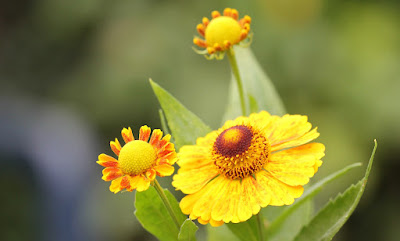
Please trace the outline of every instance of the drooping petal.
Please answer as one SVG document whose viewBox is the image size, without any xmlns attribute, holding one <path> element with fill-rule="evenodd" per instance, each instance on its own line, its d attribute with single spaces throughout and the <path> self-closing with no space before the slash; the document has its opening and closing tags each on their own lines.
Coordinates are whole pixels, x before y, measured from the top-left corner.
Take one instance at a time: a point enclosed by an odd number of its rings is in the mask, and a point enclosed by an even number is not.
<svg viewBox="0 0 400 241">
<path fill-rule="evenodd" d="M 247 177 L 242 180 L 240 188 L 241 188 L 240 195 L 240 197 L 238 207 L 238 217 L 241 222 L 244 221 L 248 220 L 253 215 L 257 214 L 260 210 L 261 209 L 257 199 L 258 194 L 255 188 L 252 183 L 252 178 L 254 181 L 254 177 Z"/>
<path fill-rule="evenodd" d="M 149 180 L 142 176 L 138 176 L 141 178 L 138 178 L 136 185 L 136 190 L 140 192 L 140 191 L 144 191 L 148 189 L 150 185 L 150 180 Z"/>
<path fill-rule="evenodd" d="M 122 179 L 122 177 L 120 177 L 112 181 L 110 186 L 109 188 L 111 192 L 116 193 L 117 193 L 122 190 L 120 183 L 121 183 Z"/>
<path fill-rule="evenodd" d="M 150 179 L 148 180 L 153 181 L 155 178 L 157 174 L 155 168 L 152 168 L 146 171 L 146 175 L 147 179 Z"/>
<path fill-rule="evenodd" d="M 139 133 L 139 140 L 141 140 L 147 142 L 149 138 L 151 133 L 151 129 L 146 125 L 145 125 L 141 127 Z"/>
<path fill-rule="evenodd" d="M 211 219 L 211 215 L 212 209 L 214 205 L 218 200 L 220 198 L 219 195 L 225 189 L 226 185 L 225 186 L 226 181 L 224 178 L 220 177 L 213 180 L 212 184 L 207 188 L 207 192 L 203 193 L 203 194 L 197 201 L 194 205 L 192 210 L 193 214 L 199 217 L 204 220 L 209 220 Z"/>
<path fill-rule="evenodd" d="M 218 227 L 223 225 L 225 223 L 221 220 L 222 221 L 218 221 L 211 219 L 210 218 L 209 222 L 212 227 Z"/>
<path fill-rule="evenodd" d="M 295 198 L 297 198 L 301 196 L 304 190 L 302 186 L 291 186 L 284 183 L 278 180 L 265 171 L 261 171 L 255 175 L 258 183 L 266 189 L 270 193 L 271 199 L 269 205 L 276 206 L 289 205 L 293 203 Z"/>
<path fill-rule="evenodd" d="M 191 194 L 196 192 L 209 182 L 211 180 L 218 175 L 218 171 L 216 167 L 211 165 L 207 165 L 199 168 L 187 169 L 184 170 L 180 169 L 178 174 L 174 175 L 172 185 L 186 194 Z"/>
<path fill-rule="evenodd" d="M 174 167 L 168 164 L 164 164 L 162 165 L 158 165 L 153 168 L 156 170 L 158 176 L 162 177 L 165 176 L 169 176 L 173 174 L 175 169 L 174 168 Z"/>
<path fill-rule="evenodd" d="M 241 189 L 240 188 L 240 180 L 233 180 L 229 182 L 228 187 L 228 196 L 226 199 L 227 212 L 225 214 L 222 220 L 227 223 L 230 222 L 236 223 L 240 221 L 238 215 L 237 215 Z"/>
<path fill-rule="evenodd" d="M 122 176 L 123 175 L 124 175 L 122 171 L 118 168 L 114 167 L 108 167 L 104 169 L 103 168 L 102 175 L 103 173 L 102 179 L 105 181 L 110 181 Z"/>
<path fill-rule="evenodd" d="M 102 166 L 107 167 L 117 167 L 118 165 L 118 163 L 116 159 L 108 155 L 104 154 L 100 154 L 98 157 L 98 159 L 97 163 Z"/>
<path fill-rule="evenodd" d="M 126 143 L 127 143 L 134 140 L 134 137 L 132 131 L 130 127 L 129 126 L 127 130 L 127 128 L 123 128 L 121 132 L 121 134 L 125 142 Z"/>
<path fill-rule="evenodd" d="M 181 200 L 179 205 L 181 209 L 184 214 L 190 214 L 192 219 L 194 215 L 195 219 L 201 215 L 196 215 L 192 213 L 194 205 L 195 205 L 198 200 L 204 196 L 210 189 L 210 188 L 214 188 L 214 187 L 213 183 L 221 181 L 220 178 L 215 178 L 215 179 L 203 188 L 201 189 L 197 192 L 186 196 Z"/>
<path fill-rule="evenodd" d="M 317 143 L 308 144 L 288 149 L 278 152 L 271 154 L 269 161 L 266 165 L 265 168 L 269 173 L 277 179 L 291 186 L 304 185 L 309 182 L 309 178 L 313 176 L 315 172 L 315 166 L 323 163 L 317 162 L 324 156 L 324 152 L 325 148 L 323 144 Z"/>
<path fill-rule="evenodd" d="M 129 190 L 131 188 L 130 185 L 130 179 L 129 175 L 126 175 L 122 177 L 120 185 L 121 187 L 121 189 L 125 189 Z"/>
<path fill-rule="evenodd" d="M 110 141 L 110 146 L 113 152 L 114 152 L 118 157 L 121 149 L 121 146 L 117 138 L 115 138 L 115 141 Z"/>
<path fill-rule="evenodd" d="M 322 165 L 322 161 L 320 160 L 316 161 L 316 162 L 314 166 L 314 175 L 318 170 L 318 168 Z"/>
</svg>

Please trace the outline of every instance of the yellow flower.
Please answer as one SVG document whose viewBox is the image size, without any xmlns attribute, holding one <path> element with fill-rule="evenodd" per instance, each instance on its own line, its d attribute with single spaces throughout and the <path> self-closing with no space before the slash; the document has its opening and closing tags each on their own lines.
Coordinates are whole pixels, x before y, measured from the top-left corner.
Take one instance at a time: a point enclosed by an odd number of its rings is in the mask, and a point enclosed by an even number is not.
<svg viewBox="0 0 400 241">
<path fill-rule="evenodd" d="M 171 135 L 167 135 L 162 138 L 163 133 L 160 129 L 155 129 L 150 138 L 151 130 L 148 126 L 141 126 L 139 134 L 139 139 L 135 140 L 130 127 L 128 129 L 124 128 L 121 133 L 126 144 L 122 148 L 117 138 L 109 143 L 113 152 L 118 156 L 118 160 L 106 154 L 100 154 L 97 162 L 99 165 L 104 166 L 102 179 L 106 181 L 112 181 L 110 187 L 110 191 L 116 193 L 124 189 L 131 191 L 135 190 L 140 191 L 147 190 L 151 182 L 155 179 L 156 175 L 161 177 L 173 175 L 174 169 L 173 165 L 176 161 L 176 154 L 174 144 L 170 142 Z"/>
<path fill-rule="evenodd" d="M 213 226 L 217 226 L 231 222 L 236 223 L 245 221 L 259 212 L 261 208 L 270 205 L 274 206 L 291 205 L 303 192 L 303 187 L 316 172 L 322 163 L 321 159 L 324 155 L 325 148 L 323 144 L 317 143 L 305 144 L 320 136 L 316 129 L 311 130 L 311 125 L 307 120 L 307 116 L 296 115 L 272 116 L 267 112 L 263 111 L 249 116 L 227 121 L 221 128 L 197 139 L 196 145 L 183 146 L 178 155 L 178 164 L 180 168 L 173 178 L 173 186 L 187 195 L 180 201 L 180 209 L 192 219 L 196 219 L 203 224 L 209 223 Z"/>
<path fill-rule="evenodd" d="M 205 49 L 204 51 L 195 51 L 201 54 L 205 54 L 208 53 L 210 58 L 215 57 L 219 59 L 223 57 L 223 53 L 234 45 L 246 39 L 248 39 L 249 35 L 251 19 L 247 14 L 241 19 L 239 21 L 239 14 L 236 9 L 226 8 L 223 13 L 223 17 L 218 11 L 212 11 L 212 21 L 205 17 L 202 19 L 202 23 L 197 25 L 197 30 L 200 35 L 206 39 L 203 39 L 196 37 L 192 40 L 194 44 Z"/>
</svg>

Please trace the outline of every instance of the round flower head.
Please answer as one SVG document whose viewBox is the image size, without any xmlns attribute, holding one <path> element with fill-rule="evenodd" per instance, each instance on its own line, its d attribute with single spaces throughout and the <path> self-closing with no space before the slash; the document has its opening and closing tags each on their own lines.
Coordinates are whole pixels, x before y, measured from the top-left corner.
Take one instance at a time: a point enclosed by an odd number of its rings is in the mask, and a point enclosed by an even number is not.
<svg viewBox="0 0 400 241">
<path fill-rule="evenodd" d="M 193 39 L 193 43 L 200 47 L 205 48 L 203 51 L 195 50 L 197 52 L 204 55 L 209 58 L 213 58 L 222 59 L 225 51 L 229 49 L 234 45 L 251 38 L 249 34 L 250 28 L 251 18 L 246 15 L 241 19 L 239 21 L 239 14 L 236 9 L 226 8 L 222 15 L 217 11 L 212 12 L 212 18 L 211 22 L 208 18 L 204 17 L 201 24 L 197 24 L 197 31 L 204 39 L 196 37 Z"/>
<path fill-rule="evenodd" d="M 307 120 L 306 116 L 296 115 L 272 116 L 263 110 L 262 112 L 228 121 L 218 130 L 197 139 L 196 145 L 183 146 L 178 155 L 178 164 L 180 168 L 173 178 L 173 186 L 187 195 L 181 200 L 180 206 L 184 214 L 188 214 L 191 219 L 196 219 L 203 224 L 209 223 L 213 226 L 217 226 L 231 222 L 236 223 L 245 221 L 259 212 L 261 208 L 270 205 L 274 206 L 291 205 L 303 192 L 303 187 L 316 172 L 322 163 L 321 159 L 324 155 L 325 145 L 318 143 L 305 144 L 320 136 L 316 129 L 311 130 L 311 125 Z"/>
<path fill-rule="evenodd" d="M 171 135 L 167 135 L 162 138 L 163 133 L 160 129 L 155 129 L 150 138 L 151 130 L 147 125 L 140 128 L 139 139 L 135 140 L 130 127 L 128 129 L 124 128 L 121 133 L 126 144 L 122 148 L 117 138 L 110 142 L 111 150 L 118 156 L 118 160 L 108 155 L 104 154 L 99 155 L 97 163 L 104 167 L 102 179 L 106 181 L 112 181 L 110 187 L 110 191 L 116 193 L 124 189 L 131 191 L 135 190 L 140 191 L 147 190 L 151 182 L 155 179 L 156 175 L 161 177 L 173 175 L 174 169 L 173 165 L 176 161 L 176 154 L 174 144 L 170 142 Z"/>
</svg>

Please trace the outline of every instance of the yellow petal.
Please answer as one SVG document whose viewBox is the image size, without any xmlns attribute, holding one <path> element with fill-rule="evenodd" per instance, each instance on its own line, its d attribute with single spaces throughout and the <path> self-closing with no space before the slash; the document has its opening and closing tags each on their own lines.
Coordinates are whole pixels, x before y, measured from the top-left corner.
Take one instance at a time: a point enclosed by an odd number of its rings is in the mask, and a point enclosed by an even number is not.
<svg viewBox="0 0 400 241">
<path fill-rule="evenodd" d="M 202 197 L 205 192 L 207 192 L 207 185 L 206 187 L 193 194 L 190 194 L 181 199 L 179 205 L 183 213 L 187 215 L 191 214 L 194 206 L 198 199 Z M 197 219 L 197 216 L 196 217 Z"/>
<path fill-rule="evenodd" d="M 232 193 L 231 189 L 233 185 L 231 185 L 232 180 L 220 176 L 215 179 L 221 179 L 225 181 L 221 184 L 225 186 L 225 188 L 220 191 L 219 196 L 217 196 L 217 200 L 214 205 L 212 209 L 211 216 L 212 219 L 218 221 L 222 221 L 224 217 L 227 213 L 229 210 L 229 203 L 231 199 L 231 193 Z"/>
<path fill-rule="evenodd" d="M 219 133 L 218 131 L 213 131 L 209 133 L 204 137 L 199 137 L 196 141 L 196 145 L 199 146 L 207 147 L 207 148 L 212 146 Z"/>
<path fill-rule="evenodd" d="M 181 169 L 189 169 L 198 168 L 209 165 L 214 165 L 213 162 L 214 162 L 210 156 L 210 150 L 211 149 L 200 146 L 183 146 L 180 150 L 178 156 L 178 160 L 177 162 Z"/>
<path fill-rule="evenodd" d="M 215 179 L 208 185 L 207 186 L 207 191 L 203 193 L 203 194 L 197 201 L 194 205 L 193 208 L 192 213 L 197 216 L 204 220 L 210 220 L 211 216 L 211 211 L 214 205 L 214 204 L 219 198 L 220 193 L 225 189 L 226 184 L 226 179 L 221 177 Z"/>
<path fill-rule="evenodd" d="M 216 227 L 222 226 L 224 223 L 223 221 L 216 221 L 212 219 L 210 219 L 209 222 L 211 226 Z"/>
<path fill-rule="evenodd" d="M 150 180 L 149 180 L 142 176 L 137 176 L 138 178 L 134 177 L 136 178 L 135 180 L 136 190 L 139 191 L 139 192 L 144 191 L 148 189 L 150 185 Z"/>
<path fill-rule="evenodd" d="M 310 132 L 312 126 L 307 120 L 307 116 L 295 115 L 284 115 L 283 117 L 278 119 L 270 126 L 265 130 L 265 134 L 266 134 L 270 142 L 272 150 L 273 151 L 280 149 L 291 147 L 303 144 L 308 142 L 314 139 L 319 135 L 315 129 Z"/>
<path fill-rule="evenodd" d="M 159 165 L 154 167 L 154 168 L 156 171 L 158 176 L 162 177 L 163 176 L 169 176 L 173 174 L 174 172 L 174 167 L 168 164 L 162 164 L 164 165 Z"/>
<path fill-rule="evenodd" d="M 176 189 L 181 191 L 186 194 L 191 194 L 198 191 L 212 179 L 218 175 L 218 171 L 215 166 L 211 165 L 207 165 L 209 166 L 204 166 L 200 168 L 186 169 L 182 170 L 181 168 L 178 172 L 178 174 L 174 175 L 172 184 Z"/>
<path fill-rule="evenodd" d="M 240 196 L 240 180 L 232 180 L 229 184 L 229 189 L 228 194 L 229 192 L 229 196 L 227 199 L 228 210 L 223 219 L 224 222 L 226 223 L 230 222 L 237 223 L 240 221 L 237 212 L 238 214 L 238 207 Z"/>
<path fill-rule="evenodd" d="M 254 179 L 253 177 L 247 177 L 242 180 L 241 185 L 241 191 L 239 203 L 238 208 L 238 217 L 241 222 L 248 220 L 252 215 L 257 214 L 260 210 L 261 209 L 256 197 L 258 195 L 254 185 L 252 184 L 251 179 L 255 180 Z"/>
<path fill-rule="evenodd" d="M 277 206 L 288 205 L 292 204 L 295 198 L 297 198 L 301 196 L 304 190 L 302 186 L 290 186 L 278 180 L 265 171 L 261 171 L 256 174 L 257 181 L 260 185 L 264 186 L 266 190 L 270 193 L 271 199 L 269 205 Z"/>
<path fill-rule="evenodd" d="M 117 193 L 122 190 L 121 185 L 120 186 L 122 179 L 122 177 L 120 177 L 112 181 L 110 186 L 109 188 L 111 192 L 116 193 Z"/>
<path fill-rule="evenodd" d="M 314 128 L 314 129 L 310 131 L 302 136 L 296 139 L 291 140 L 277 145 L 271 147 L 271 151 L 273 152 L 278 150 L 282 150 L 282 149 L 294 147 L 302 145 L 311 141 L 315 139 L 320 135 L 317 131 L 317 128 Z"/>
<path fill-rule="evenodd" d="M 161 140 L 163 133 L 160 129 L 154 129 L 150 139 L 149 143 L 154 146 L 157 146 L 158 142 Z"/>
<path fill-rule="evenodd" d="M 125 142 L 126 143 L 127 143 L 134 140 L 133 134 L 131 129 L 130 126 L 127 130 L 127 128 L 123 128 L 123 131 L 122 129 L 121 134 Z"/>
<path fill-rule="evenodd" d="M 113 152 L 118 156 L 120 152 L 121 148 L 121 146 L 117 138 L 115 138 L 115 141 L 110 141 L 110 146 Z"/>
<path fill-rule="evenodd" d="M 102 175 L 103 173 L 102 179 L 105 181 L 110 181 L 122 176 L 123 175 L 124 175 L 122 171 L 118 168 L 112 167 L 108 167 L 104 169 L 103 168 Z"/>
<path fill-rule="evenodd" d="M 317 172 L 319 167 L 322 165 L 322 161 L 321 160 L 317 160 L 314 166 L 314 173 L 316 173 Z"/>
<path fill-rule="evenodd" d="M 112 157 L 105 154 L 101 154 L 98 156 L 98 160 L 97 163 L 102 166 L 107 167 L 117 167 L 118 165 L 118 163 L 116 159 Z"/>
<path fill-rule="evenodd" d="M 264 168 L 273 176 L 279 180 L 291 186 L 304 185 L 309 182 L 309 178 L 313 176 L 315 172 L 315 168 L 317 161 L 321 161 L 319 159 L 324 156 L 324 152 L 325 148 L 323 144 L 317 143 L 308 144 L 289 149 L 274 153 L 272 153 L 268 162 Z"/>
<path fill-rule="evenodd" d="M 139 140 L 141 140 L 147 142 L 149 138 L 151 133 L 151 129 L 146 125 L 144 126 L 142 126 L 139 131 Z"/>
</svg>

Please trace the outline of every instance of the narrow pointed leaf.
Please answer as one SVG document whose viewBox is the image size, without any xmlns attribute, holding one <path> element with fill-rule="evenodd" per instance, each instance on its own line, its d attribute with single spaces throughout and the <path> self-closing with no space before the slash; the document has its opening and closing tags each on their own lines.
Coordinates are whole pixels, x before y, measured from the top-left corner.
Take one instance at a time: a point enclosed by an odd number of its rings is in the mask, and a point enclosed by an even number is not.
<svg viewBox="0 0 400 241">
<path fill-rule="evenodd" d="M 162 110 L 163 109 L 159 109 L 159 114 L 162 130 L 164 134 L 164 135 L 171 134 L 167 124 L 167 122 L 165 118 L 165 116 Z"/>
<path fill-rule="evenodd" d="M 230 223 L 226 224 L 229 229 L 241 240 L 244 241 L 259 241 L 259 237 L 257 227 L 257 218 L 258 217 L 254 216 L 253 217 L 246 221 L 247 222 L 235 223 Z"/>
<path fill-rule="evenodd" d="M 189 219 L 186 219 L 182 225 L 178 236 L 178 240 L 181 241 L 195 241 L 196 239 L 196 238 L 195 234 L 198 229 L 198 228 L 194 223 L 194 222 Z"/>
<path fill-rule="evenodd" d="M 294 240 L 297 241 L 322 241 L 331 240 L 334 236 L 345 223 L 358 205 L 365 188 L 372 165 L 377 145 L 376 139 L 375 144 L 364 178 L 360 180 L 357 184 L 350 186 L 343 194 L 339 194 L 333 201 L 329 201 L 327 205 L 323 208 L 318 213 L 307 226 L 304 227 Z"/>
<path fill-rule="evenodd" d="M 312 198 L 322 190 L 322 187 L 340 177 L 346 173 L 351 169 L 355 167 L 361 166 L 361 163 L 354 163 L 326 177 L 310 187 L 306 189 L 305 193 L 296 201 L 293 205 L 284 207 L 282 211 L 278 217 L 276 217 L 267 230 L 268 241 L 288 241 L 293 240 L 296 235 L 310 220 L 310 215 L 312 211 Z"/>
<path fill-rule="evenodd" d="M 135 214 L 137 218 L 144 228 L 155 236 L 162 241 L 177 241 L 178 237 L 179 231 L 171 217 L 168 212 L 164 204 L 154 188 L 150 187 L 148 190 L 141 192 L 136 192 L 135 201 L 135 207 L 136 209 Z M 164 189 L 164 193 L 165 193 L 174 211 L 177 216 L 180 226 L 186 219 L 186 217 L 181 211 L 178 203 L 174 196 L 166 189 Z"/>
<path fill-rule="evenodd" d="M 161 87 L 150 79 L 150 83 L 152 87 L 154 92 L 158 99 L 167 120 L 169 129 L 175 141 L 176 149 L 179 149 L 182 145 L 194 144 L 197 138 L 205 135 L 212 130 L 198 117 L 190 111 L 177 100 L 168 92 Z"/>
<path fill-rule="evenodd" d="M 247 100 L 248 109 L 252 110 L 255 108 L 248 108 L 256 106 L 250 102 L 255 102 L 258 109 L 257 111 L 266 110 L 272 114 L 278 115 L 282 115 L 286 113 L 284 106 L 273 84 L 259 64 L 252 52 L 250 48 L 235 47 L 234 48 L 239 70 L 240 76 L 241 76 L 245 93 L 245 96 L 252 96 L 253 100 Z M 236 117 L 241 115 L 240 102 L 235 78 L 232 74 L 229 90 L 228 105 L 224 116 L 224 120 L 234 119 Z"/>
</svg>

